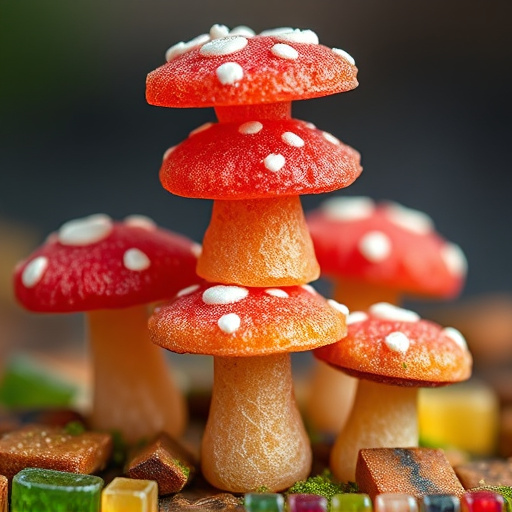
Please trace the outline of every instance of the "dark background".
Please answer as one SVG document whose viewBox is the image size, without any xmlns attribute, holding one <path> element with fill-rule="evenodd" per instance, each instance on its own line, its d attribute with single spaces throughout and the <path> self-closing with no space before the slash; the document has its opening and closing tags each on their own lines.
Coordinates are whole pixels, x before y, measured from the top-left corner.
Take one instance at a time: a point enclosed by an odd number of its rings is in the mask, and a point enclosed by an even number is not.
<svg viewBox="0 0 512 512">
<path fill-rule="evenodd" d="M 463 248 L 471 265 L 464 296 L 497 291 L 512 292 L 511 169 L 512 2 L 506 1 L 444 1 L 378 0 L 322 1 L 229 0 L 207 1 L 107 0 L 5 1 L 0 2 L 0 219 L 32 226 L 41 237 L 69 219 L 103 211 L 118 219 L 133 213 L 147 214 L 162 225 L 200 240 L 209 220 L 210 202 L 172 196 L 161 188 L 157 175 L 164 150 L 185 138 L 190 130 L 213 118 L 212 110 L 181 110 L 150 107 L 144 101 L 145 74 L 163 63 L 165 50 L 173 44 L 207 31 L 212 24 L 247 25 L 257 31 L 278 26 L 309 28 L 318 33 L 321 43 L 345 49 L 354 57 L 359 68 L 359 88 L 349 93 L 294 104 L 294 117 L 313 122 L 362 152 L 364 172 L 354 185 L 338 193 L 394 200 L 431 214 L 440 232 Z M 326 195 L 302 198 L 306 210 L 315 207 Z"/>
</svg>

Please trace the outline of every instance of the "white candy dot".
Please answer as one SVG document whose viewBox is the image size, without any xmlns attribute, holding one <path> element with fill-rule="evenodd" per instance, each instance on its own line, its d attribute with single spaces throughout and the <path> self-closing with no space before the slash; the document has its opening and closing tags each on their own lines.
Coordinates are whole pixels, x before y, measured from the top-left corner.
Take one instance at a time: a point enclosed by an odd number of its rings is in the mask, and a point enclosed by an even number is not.
<svg viewBox="0 0 512 512">
<path fill-rule="evenodd" d="M 389 349 L 393 351 L 402 353 L 402 354 L 406 353 L 410 345 L 410 341 L 408 337 L 402 332 L 397 331 L 391 333 L 386 336 L 384 342 Z"/>
<path fill-rule="evenodd" d="M 459 346 L 466 351 L 467 347 L 467 343 L 464 337 L 460 331 L 452 327 L 448 327 L 443 329 L 442 333 L 447 336 L 451 339 Z"/>
<path fill-rule="evenodd" d="M 145 253 L 140 250 L 136 248 L 133 248 L 126 250 L 123 256 L 123 263 L 126 268 L 130 270 L 137 271 L 141 271 L 146 269 L 150 267 L 151 263 L 150 259 Z"/>
<path fill-rule="evenodd" d="M 174 146 L 170 147 L 165 151 L 163 155 L 162 160 L 165 161 L 176 148 L 178 146 Z"/>
<path fill-rule="evenodd" d="M 216 71 L 216 75 L 220 82 L 224 85 L 231 85 L 235 83 L 243 78 L 244 74 L 242 67 L 238 63 L 232 62 L 228 62 L 219 66 Z"/>
<path fill-rule="evenodd" d="M 220 24 L 214 24 L 211 28 L 209 34 L 211 38 L 212 39 L 223 38 L 229 35 L 230 31 L 228 27 L 224 25 Z"/>
<path fill-rule="evenodd" d="M 378 231 L 370 231 L 361 238 L 358 244 L 358 248 L 362 255 L 368 260 L 373 263 L 378 263 L 383 261 L 388 258 L 392 251 L 392 244 L 390 239 L 385 233 Z"/>
<path fill-rule="evenodd" d="M 212 40 L 203 45 L 200 50 L 200 54 L 203 56 L 209 57 L 229 55 L 237 52 L 246 47 L 248 43 L 248 39 L 242 36 L 230 36 Z"/>
<path fill-rule="evenodd" d="M 58 233 L 58 239 L 61 244 L 75 246 L 83 246 L 95 243 L 109 236 L 113 228 L 113 223 L 111 218 L 103 214 L 98 214 L 89 216 L 85 218 L 69 221 L 62 225 Z"/>
<path fill-rule="evenodd" d="M 434 225 L 432 220 L 426 213 L 403 206 L 397 203 L 390 202 L 386 204 L 385 209 L 387 215 L 391 222 L 411 232 L 419 234 L 426 234 L 432 231 Z"/>
<path fill-rule="evenodd" d="M 281 139 L 287 144 L 294 147 L 303 147 L 305 143 L 303 139 L 294 133 L 287 131 L 289 132 L 285 132 L 281 135 Z"/>
<path fill-rule="evenodd" d="M 281 43 L 276 43 L 271 49 L 272 54 L 278 57 L 289 60 L 293 60 L 297 59 L 299 54 L 296 49 L 289 45 Z"/>
<path fill-rule="evenodd" d="M 346 321 L 347 325 L 351 325 L 352 324 L 366 321 L 368 319 L 368 315 L 364 312 L 360 311 L 356 311 L 349 314 Z"/>
<path fill-rule="evenodd" d="M 277 288 L 267 288 L 269 289 L 265 289 L 265 293 L 272 296 L 283 298 L 288 298 L 289 294 L 285 291 L 281 289 Z"/>
<path fill-rule="evenodd" d="M 341 144 L 340 140 L 333 135 L 328 132 L 324 131 L 323 130 L 322 135 L 324 138 L 326 140 L 331 143 L 336 145 L 340 145 Z"/>
<path fill-rule="evenodd" d="M 197 258 L 198 258 L 201 256 L 202 252 L 202 245 L 198 244 L 199 243 L 194 243 L 191 247 L 191 251 L 193 255 Z"/>
<path fill-rule="evenodd" d="M 367 197 L 359 196 L 355 196 L 351 197 L 335 197 L 325 200 L 320 206 L 321 211 L 325 213 L 329 218 L 344 221 L 352 221 L 359 220 L 371 217 L 375 210 L 375 205 L 373 200 Z"/>
<path fill-rule="evenodd" d="M 462 250 L 458 245 L 451 243 L 447 243 L 441 250 L 441 256 L 451 273 L 455 274 L 457 276 L 464 276 L 467 271 L 467 260 Z"/>
<path fill-rule="evenodd" d="M 301 285 L 301 287 L 308 292 L 316 296 L 317 292 L 313 286 L 309 284 L 305 284 Z"/>
<path fill-rule="evenodd" d="M 262 130 L 263 126 L 261 122 L 255 121 L 251 121 L 241 124 L 238 129 L 239 133 L 247 135 L 257 134 L 258 133 Z"/>
<path fill-rule="evenodd" d="M 49 264 L 48 258 L 44 256 L 40 256 L 35 258 L 27 264 L 23 271 L 21 276 L 21 280 L 24 286 L 28 288 L 34 287 L 42 278 Z"/>
<path fill-rule="evenodd" d="M 293 32 L 294 29 L 291 27 L 278 27 L 271 29 L 267 29 L 261 32 L 260 33 L 261 36 L 274 36 L 279 35 L 285 33 Z"/>
<path fill-rule="evenodd" d="M 132 227 L 137 227 L 145 229 L 150 231 L 154 231 L 157 227 L 156 223 L 149 217 L 144 215 L 129 215 L 124 220 L 125 224 Z"/>
<path fill-rule="evenodd" d="M 229 34 L 232 35 L 239 35 L 250 38 L 254 37 L 255 33 L 250 27 L 242 25 L 240 25 L 230 30 Z"/>
<path fill-rule="evenodd" d="M 277 37 L 282 40 L 301 43 L 318 44 L 319 40 L 317 34 L 311 30 L 307 29 L 307 30 L 294 29 L 293 31 L 276 34 Z"/>
<path fill-rule="evenodd" d="M 416 322 L 420 320 L 420 316 L 416 312 L 409 310 L 404 309 L 385 302 L 381 302 L 373 305 L 369 308 L 370 313 L 374 316 L 380 319 L 392 321 L 409 322 Z"/>
<path fill-rule="evenodd" d="M 237 331 L 241 324 L 241 319 L 237 314 L 231 313 L 220 317 L 217 323 L 220 329 L 227 334 L 231 334 Z"/>
<path fill-rule="evenodd" d="M 314 123 L 310 122 L 306 122 L 305 124 L 307 128 L 314 130 L 312 129 L 316 129 L 316 125 Z"/>
<path fill-rule="evenodd" d="M 181 297 L 186 296 L 191 294 L 200 288 L 200 286 L 199 284 L 195 284 L 190 286 L 189 286 L 181 290 L 177 293 L 177 297 Z"/>
<path fill-rule="evenodd" d="M 212 122 L 207 122 L 196 128 L 189 133 L 189 136 L 192 136 L 199 133 L 204 131 L 208 129 L 215 124 Z"/>
<path fill-rule="evenodd" d="M 346 316 L 350 315 L 349 314 L 349 310 L 347 306 L 336 301 L 332 299 L 328 299 L 327 301 L 330 306 L 337 311 L 340 312 Z"/>
<path fill-rule="evenodd" d="M 204 303 L 212 305 L 229 304 L 241 301 L 246 298 L 249 292 L 246 288 L 235 286 L 218 285 L 211 287 L 204 291 L 202 297 Z"/>
<path fill-rule="evenodd" d="M 207 34 L 202 34 L 187 42 L 180 42 L 170 47 L 166 52 L 165 58 L 167 62 L 168 62 L 181 55 L 197 47 L 202 45 L 210 40 L 210 36 Z"/>
<path fill-rule="evenodd" d="M 355 61 L 353 57 L 350 54 L 343 50 L 338 48 L 332 48 L 332 51 L 337 55 L 341 57 L 352 65 L 355 65 Z"/>
<path fill-rule="evenodd" d="M 269 170 L 273 172 L 277 172 L 282 169 L 285 164 L 285 159 L 283 155 L 279 154 L 270 154 L 265 158 L 263 162 L 265 167 Z"/>
</svg>

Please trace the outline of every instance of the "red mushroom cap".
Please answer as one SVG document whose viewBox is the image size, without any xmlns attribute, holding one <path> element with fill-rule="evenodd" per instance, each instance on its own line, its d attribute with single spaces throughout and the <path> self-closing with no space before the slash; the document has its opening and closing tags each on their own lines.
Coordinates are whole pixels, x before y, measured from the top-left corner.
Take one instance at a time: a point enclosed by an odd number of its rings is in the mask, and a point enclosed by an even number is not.
<svg viewBox="0 0 512 512">
<path fill-rule="evenodd" d="M 342 143 L 331 134 L 318 129 L 310 123 L 290 119 L 253 121 L 242 123 L 209 123 L 192 132 L 186 140 L 166 152 L 160 174 L 161 183 L 169 192 L 186 197 L 218 199 L 250 199 L 319 193 L 335 190 L 349 185 L 361 174 L 360 156 L 357 151 Z"/>
<path fill-rule="evenodd" d="M 324 202 L 322 207 L 308 215 L 307 220 L 322 273 L 327 276 L 347 278 L 422 296 L 443 297 L 453 297 L 459 293 L 464 283 L 467 265 L 464 255 L 458 246 L 445 240 L 435 232 L 432 220 L 426 214 L 391 202 L 378 204 L 365 197 L 333 198 Z"/>
<path fill-rule="evenodd" d="M 18 264 L 15 270 L 14 280 L 15 294 L 19 302 L 27 309 L 40 312 L 72 312 L 129 307 L 172 297 L 179 289 L 197 279 L 195 271 L 199 246 L 186 238 L 163 229 L 159 229 L 150 219 L 142 216 L 130 216 L 123 222 L 115 222 L 106 215 L 99 214 L 65 223 L 58 232 L 50 235 L 45 244 L 38 249 L 27 259 Z"/>
<path fill-rule="evenodd" d="M 356 377 L 394 385 L 418 387 L 434 387 L 466 380 L 471 374 L 472 359 L 464 339 L 460 332 L 452 328 L 444 328 L 432 322 L 423 320 L 413 311 L 402 309 L 387 303 L 379 303 L 372 306 L 368 312 L 352 312 L 347 319 L 348 329 L 347 336 L 338 343 L 315 350 L 314 356 Z"/>
<path fill-rule="evenodd" d="M 194 285 L 179 292 L 176 300 L 166 305 L 156 308 L 148 323 L 153 342 L 173 352 L 204 354 L 219 356 L 252 356 L 309 350 L 341 339 L 345 333 L 345 314 L 349 312 L 346 307 L 333 301 L 326 301 L 309 285 L 274 288 L 259 288 L 208 284 Z"/>
<path fill-rule="evenodd" d="M 147 78 L 146 97 L 151 105 L 174 107 L 207 107 L 281 102 L 318 97 L 351 90 L 357 86 L 357 69 L 351 56 L 342 50 L 329 48 L 318 43 L 318 38 L 312 30 L 274 29 L 257 35 L 246 29 L 229 31 L 225 26 L 221 31 L 218 26 L 214 26 L 209 34 L 203 34 L 186 43 L 182 42 L 170 48 L 166 55 L 168 62 L 150 73 Z"/>
</svg>

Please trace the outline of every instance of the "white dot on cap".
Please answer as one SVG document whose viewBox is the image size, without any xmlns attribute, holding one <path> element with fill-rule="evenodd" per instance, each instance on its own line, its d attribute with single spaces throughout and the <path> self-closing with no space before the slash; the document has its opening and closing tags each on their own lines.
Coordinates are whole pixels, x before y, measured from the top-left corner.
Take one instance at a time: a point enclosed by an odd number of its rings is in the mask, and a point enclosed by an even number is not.
<svg viewBox="0 0 512 512">
<path fill-rule="evenodd" d="M 397 307 L 389 303 L 381 302 L 373 305 L 369 308 L 370 313 L 374 316 L 380 319 L 384 320 L 406 322 L 416 322 L 420 320 L 420 316 L 416 312 Z"/>
<path fill-rule="evenodd" d="M 191 247 L 191 251 L 193 255 L 197 258 L 198 258 L 201 256 L 202 252 L 202 245 L 201 245 L 197 243 L 193 243 Z"/>
<path fill-rule="evenodd" d="M 244 25 L 239 25 L 241 26 L 237 26 L 230 30 L 229 35 L 239 35 L 250 38 L 254 37 L 255 33 L 254 30 L 249 27 Z"/>
<path fill-rule="evenodd" d="M 349 315 L 349 310 L 347 306 L 336 301 L 332 299 L 328 299 L 327 301 L 330 306 L 337 311 L 347 316 Z"/>
<path fill-rule="evenodd" d="M 207 57 L 211 57 L 229 55 L 237 52 L 246 47 L 248 43 L 248 39 L 242 36 L 232 36 L 228 37 L 224 37 L 220 39 L 215 39 L 206 43 L 201 47 L 200 52 L 201 55 Z"/>
<path fill-rule="evenodd" d="M 295 147 L 303 147 L 305 143 L 303 139 L 294 133 L 292 132 L 286 131 L 288 132 L 284 132 L 281 136 L 281 139 L 288 145 Z"/>
<path fill-rule="evenodd" d="M 178 146 L 174 146 L 170 147 L 165 151 L 163 155 L 162 160 L 165 161 L 176 148 Z"/>
<path fill-rule="evenodd" d="M 320 206 L 321 211 L 326 214 L 329 218 L 342 221 L 352 221 L 359 220 L 371 217 L 375 210 L 375 204 L 371 198 L 360 196 L 355 196 L 351 197 L 336 197 L 330 198 L 322 202 Z"/>
<path fill-rule="evenodd" d="M 288 32 L 283 32 L 275 35 L 280 39 L 293 42 L 302 43 L 317 44 L 319 43 L 319 39 L 316 33 L 308 29 L 306 30 L 295 29 Z"/>
<path fill-rule="evenodd" d="M 384 342 L 389 349 L 395 352 L 398 352 L 403 354 L 406 353 L 410 345 L 410 341 L 408 337 L 404 333 L 397 331 L 392 332 L 386 336 Z"/>
<path fill-rule="evenodd" d="M 302 288 L 307 291 L 307 292 L 312 294 L 315 295 L 317 294 L 317 292 L 313 286 L 309 284 L 305 284 L 301 285 L 301 289 Z"/>
<path fill-rule="evenodd" d="M 35 258 L 26 265 L 23 271 L 21 276 L 21 280 L 24 286 L 28 288 L 34 287 L 42 278 L 49 264 L 48 258 L 44 256 L 40 256 Z"/>
<path fill-rule="evenodd" d="M 131 227 L 137 227 L 145 229 L 149 231 L 153 231 L 153 230 L 157 229 L 157 225 L 150 217 L 143 215 L 129 215 L 124 220 L 125 224 Z"/>
<path fill-rule="evenodd" d="M 378 263 L 383 261 L 388 258 L 392 251 L 392 245 L 391 241 L 387 235 L 380 231 L 370 231 L 361 238 L 358 244 L 358 248 L 362 255 L 368 260 L 373 263 Z"/>
<path fill-rule="evenodd" d="M 328 132 L 324 131 L 323 130 L 322 135 L 324 138 L 326 140 L 331 143 L 336 145 L 340 145 L 341 144 L 340 140 L 333 135 Z"/>
<path fill-rule="evenodd" d="M 262 130 L 263 126 L 261 122 L 255 121 L 248 121 L 250 122 L 246 122 L 239 126 L 238 130 L 240 134 L 250 135 L 259 133 Z"/>
<path fill-rule="evenodd" d="M 294 29 L 291 27 L 278 27 L 276 28 L 263 30 L 260 34 L 262 36 L 274 36 L 279 35 L 285 33 L 293 32 Z"/>
<path fill-rule="evenodd" d="M 351 312 L 348 316 L 346 321 L 347 325 L 349 325 L 357 323 L 366 321 L 368 319 L 368 315 L 364 312 L 360 311 L 354 311 L 356 312 Z"/>
<path fill-rule="evenodd" d="M 451 273 L 455 274 L 457 276 L 464 276 L 467 271 L 467 260 L 462 250 L 458 245 L 451 243 L 446 243 L 441 250 L 441 256 L 446 265 Z"/>
<path fill-rule="evenodd" d="M 298 58 L 298 51 L 290 45 L 281 43 L 276 43 L 278 44 L 273 45 L 270 50 L 272 54 L 278 57 L 289 60 L 294 60 Z"/>
<path fill-rule="evenodd" d="M 466 351 L 467 347 L 467 343 L 464 337 L 460 331 L 452 327 L 448 327 L 443 329 L 442 333 L 451 339 L 459 346 Z"/>
<path fill-rule="evenodd" d="M 229 35 L 230 31 L 228 27 L 226 25 L 220 24 L 214 24 L 211 28 L 209 34 L 211 38 L 212 39 L 223 38 Z"/>
<path fill-rule="evenodd" d="M 181 290 L 177 293 L 177 297 L 181 297 L 186 296 L 191 294 L 200 288 L 200 286 L 199 284 L 195 284 L 190 286 L 189 286 Z"/>
<path fill-rule="evenodd" d="M 212 122 L 207 122 L 196 128 L 189 133 L 189 136 L 192 136 L 202 132 L 208 129 L 214 125 L 214 123 Z"/>
<path fill-rule="evenodd" d="M 192 50 L 197 47 L 202 45 L 210 40 L 210 36 L 207 34 L 202 34 L 198 36 L 187 42 L 180 42 L 170 47 L 166 52 L 165 57 L 167 62 L 172 60 L 179 56 Z"/>
<path fill-rule="evenodd" d="M 269 170 L 273 172 L 277 172 L 282 169 L 285 164 L 285 159 L 283 155 L 279 154 L 269 154 L 263 161 L 265 167 Z"/>
<path fill-rule="evenodd" d="M 281 289 L 277 288 L 267 288 L 269 289 L 265 289 L 265 293 L 272 296 L 283 298 L 288 298 L 289 294 L 285 291 Z"/>
<path fill-rule="evenodd" d="M 111 218 L 103 214 L 97 214 L 88 217 L 67 222 L 60 227 L 58 234 L 58 239 L 61 244 L 75 246 L 83 246 L 95 243 L 109 236 L 113 229 L 113 223 Z"/>
<path fill-rule="evenodd" d="M 123 263 L 126 268 L 130 270 L 137 271 L 141 271 L 146 269 L 150 267 L 151 263 L 150 259 L 145 253 L 140 250 L 136 248 L 133 248 L 126 250 L 123 256 Z"/>
<path fill-rule="evenodd" d="M 224 85 L 231 85 L 242 79 L 244 75 L 243 69 L 238 63 L 232 62 L 228 62 L 219 66 L 216 70 L 216 75 L 220 82 Z"/>
<path fill-rule="evenodd" d="M 202 298 L 204 303 L 212 305 L 230 304 L 233 303 L 238 302 L 246 298 L 249 292 L 246 288 L 235 286 L 217 285 L 209 288 L 203 292 Z"/>
<path fill-rule="evenodd" d="M 353 57 L 350 54 L 343 50 L 338 48 L 332 48 L 332 51 L 337 55 L 341 57 L 352 65 L 355 65 L 355 61 Z"/>
<path fill-rule="evenodd" d="M 228 334 L 232 334 L 238 330 L 241 324 L 241 319 L 237 314 L 232 313 L 221 316 L 218 321 L 217 324 L 222 331 Z"/>
<path fill-rule="evenodd" d="M 390 202 L 385 205 L 386 214 L 390 221 L 404 229 L 420 235 L 430 233 L 433 228 L 433 221 L 426 213 L 403 206 L 397 203 Z"/>
</svg>

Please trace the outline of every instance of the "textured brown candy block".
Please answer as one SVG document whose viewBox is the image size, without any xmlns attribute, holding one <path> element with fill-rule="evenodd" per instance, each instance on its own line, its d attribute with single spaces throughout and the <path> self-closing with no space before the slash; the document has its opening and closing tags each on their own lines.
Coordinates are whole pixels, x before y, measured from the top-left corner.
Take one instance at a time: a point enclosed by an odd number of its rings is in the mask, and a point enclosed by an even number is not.
<svg viewBox="0 0 512 512">
<path fill-rule="evenodd" d="M 146 479 L 155 480 L 158 484 L 158 489 L 159 495 L 163 495 L 179 492 L 187 483 L 193 475 L 195 471 L 195 464 L 194 457 L 180 444 L 164 433 L 160 433 L 152 442 L 136 451 L 128 461 L 125 468 L 125 472 L 128 477 L 138 479 Z"/>
<path fill-rule="evenodd" d="M 0 475 L 0 512 L 7 512 L 8 510 L 8 480 L 6 476 L 2 475 Z"/>
<path fill-rule="evenodd" d="M 428 494 L 451 494 L 459 497 L 464 493 L 464 489 L 458 479 L 442 450 L 421 448 L 375 448 L 360 450 L 356 469 L 356 481 L 360 491 L 369 494 L 372 499 L 379 493 L 406 493 L 418 498 Z"/>
<path fill-rule="evenodd" d="M 499 460 L 473 461 L 463 464 L 455 466 L 454 470 L 465 489 L 469 489 L 482 486 L 512 486 L 512 459 L 507 460 Z"/>
<path fill-rule="evenodd" d="M 23 428 L 7 433 L 0 440 L 0 473 L 10 479 L 21 470 L 28 467 L 34 467 L 86 474 L 96 472 L 105 466 L 110 456 L 112 449 L 112 439 L 109 434 L 96 432 L 86 432 L 76 435 L 68 434 L 64 428 L 35 425 L 30 425 Z"/>
</svg>

